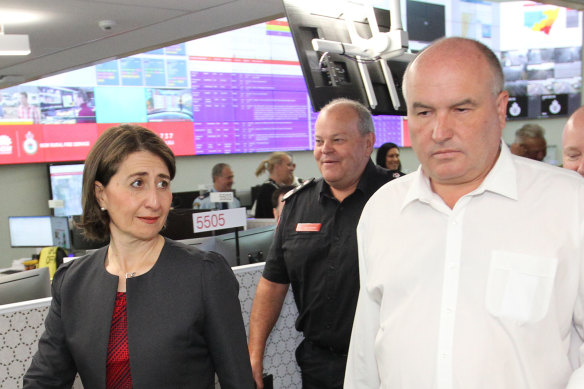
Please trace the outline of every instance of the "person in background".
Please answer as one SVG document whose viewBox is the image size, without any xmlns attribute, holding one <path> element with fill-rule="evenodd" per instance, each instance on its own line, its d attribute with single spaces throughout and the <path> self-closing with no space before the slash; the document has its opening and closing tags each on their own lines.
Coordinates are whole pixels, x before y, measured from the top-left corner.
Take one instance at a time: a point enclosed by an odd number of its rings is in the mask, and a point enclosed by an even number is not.
<svg viewBox="0 0 584 389">
<path fill-rule="evenodd" d="M 77 93 L 77 102 L 79 109 L 77 116 L 76 123 L 95 123 L 96 119 L 95 112 L 88 104 L 87 98 L 84 92 Z"/>
<path fill-rule="evenodd" d="M 262 388 L 263 357 L 267 339 L 279 315 L 284 299 L 291 284 L 299 314 L 296 324 L 297 330 L 303 332 L 305 339 L 296 350 L 296 358 L 301 370 L 303 389 L 325 389 L 342 388 L 347 353 L 358 290 L 358 260 L 355 229 L 363 207 L 373 193 L 392 178 L 388 171 L 374 165 L 370 157 L 375 142 L 374 125 L 369 110 L 357 101 L 337 98 L 321 109 L 316 122 L 314 157 L 322 175 L 322 179 L 308 180 L 287 195 L 262 277 L 259 282 L 253 304 L 250 320 L 249 349 L 254 377 L 258 388 Z"/>
<path fill-rule="evenodd" d="M 170 208 L 172 196 L 170 184 L 175 175 L 175 157 L 163 140 L 150 130 L 135 125 L 122 125 L 109 129 L 100 136 L 88 155 L 83 175 L 83 213 L 80 225 L 88 239 L 110 239 L 109 245 L 59 267 L 52 282 L 52 301 L 37 351 L 24 378 L 24 388 L 71 388 L 77 372 L 85 388 L 214 388 L 216 372 L 222 388 L 254 388 L 246 346 L 246 336 L 238 298 L 238 283 L 225 259 L 219 255 L 166 239 L 159 234 L 164 225 Z"/>
<path fill-rule="evenodd" d="M 577 172 L 584 177 L 584 106 L 577 109 L 569 118 L 563 129 L 562 142 L 563 167 Z"/>
<path fill-rule="evenodd" d="M 394 143 L 389 142 L 381 145 L 377 151 L 376 160 L 377 165 L 390 170 L 395 178 L 405 175 L 402 171 L 402 168 L 400 158 L 400 151 L 398 146 Z"/>
<path fill-rule="evenodd" d="M 516 155 L 539 161 L 543 161 L 547 153 L 547 143 L 544 136 L 545 131 L 539 124 L 526 124 L 516 131 L 514 143 L 510 147 L 511 152 Z"/>
<path fill-rule="evenodd" d="M 38 107 L 29 104 L 28 99 L 28 93 L 23 91 L 19 93 L 20 104 L 18 108 L 18 117 L 21 119 L 31 120 L 34 125 L 40 123 L 40 111 Z"/>
<path fill-rule="evenodd" d="M 272 152 L 268 158 L 260 162 L 254 175 L 259 176 L 266 172 L 269 172 L 269 177 L 260 187 L 255 204 L 255 218 L 273 218 L 272 205 L 272 193 L 278 188 L 283 185 L 289 185 L 293 182 L 295 166 L 289 154 L 285 152 Z"/>
<path fill-rule="evenodd" d="M 498 57 L 481 42 L 463 38 L 445 38 L 436 41 L 421 52 L 408 66 L 403 83 L 412 146 L 421 164 L 418 170 L 384 186 L 371 198 L 363 211 L 358 227 L 360 291 L 347 364 L 345 389 L 493 388 L 536 389 L 584 388 L 584 373 L 572 347 L 582 342 L 584 331 L 584 206 L 584 179 L 569 171 L 512 155 L 501 138 L 506 119 L 508 92 L 504 90 L 504 77 Z"/>
<path fill-rule="evenodd" d="M 283 197 L 289 192 L 291 192 L 297 186 L 293 185 L 287 185 L 277 188 L 272 195 L 272 203 L 274 219 L 278 222 L 284 205 Z"/>
<path fill-rule="evenodd" d="M 297 186 L 300 185 L 305 180 L 301 178 L 300 178 L 295 175 L 291 176 L 293 177 L 291 182 L 285 182 L 282 184 L 287 185 Z M 289 155 L 292 162 L 292 165 L 295 171 L 296 168 L 296 164 L 294 161 L 293 155 L 289 152 L 287 154 Z"/>
<path fill-rule="evenodd" d="M 234 174 L 230 166 L 225 163 L 217 163 L 212 169 L 213 188 L 209 191 L 198 197 L 193 201 L 193 209 L 217 209 L 240 208 L 240 202 L 234 195 L 233 202 L 225 202 L 219 203 L 211 202 L 210 195 L 211 192 L 230 192 L 234 183 Z"/>
</svg>

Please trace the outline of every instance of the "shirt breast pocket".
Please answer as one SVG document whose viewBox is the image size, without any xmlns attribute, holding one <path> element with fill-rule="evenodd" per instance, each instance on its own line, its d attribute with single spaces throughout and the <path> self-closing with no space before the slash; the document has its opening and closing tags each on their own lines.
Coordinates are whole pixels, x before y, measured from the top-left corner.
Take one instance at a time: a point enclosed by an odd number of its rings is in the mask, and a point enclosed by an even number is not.
<svg viewBox="0 0 584 389">
<path fill-rule="evenodd" d="M 493 316 L 517 321 L 519 323 L 531 323 L 536 322 L 544 318 L 548 311 L 553 291 L 554 282 L 557 266 L 557 258 L 537 256 L 500 251 L 493 251 L 491 259 L 488 277 L 486 295 L 486 306 L 489 313 Z"/>
</svg>

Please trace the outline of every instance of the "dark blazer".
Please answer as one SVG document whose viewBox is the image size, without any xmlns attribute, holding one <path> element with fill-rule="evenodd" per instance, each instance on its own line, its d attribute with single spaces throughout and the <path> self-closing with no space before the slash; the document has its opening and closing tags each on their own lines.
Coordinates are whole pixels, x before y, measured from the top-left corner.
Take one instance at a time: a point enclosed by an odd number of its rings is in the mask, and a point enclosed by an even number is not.
<svg viewBox="0 0 584 389">
<path fill-rule="evenodd" d="M 219 254 L 206 252 L 167 239 L 157 262 L 148 273 L 127 280 L 127 305 L 128 343 L 133 388 L 214 388 L 215 371 L 223 388 L 254 388 L 238 294 L 238 283 L 229 265 Z M 60 267 L 55 275 L 52 286 L 53 299 L 45 324 L 45 331 L 39 342 L 39 348 L 24 378 L 24 388 L 70 388 L 78 371 L 85 389 L 105 388 L 107 350 L 118 279 L 105 270 L 104 263 L 107 251 L 105 247 L 91 254 L 70 262 Z"/>
</svg>

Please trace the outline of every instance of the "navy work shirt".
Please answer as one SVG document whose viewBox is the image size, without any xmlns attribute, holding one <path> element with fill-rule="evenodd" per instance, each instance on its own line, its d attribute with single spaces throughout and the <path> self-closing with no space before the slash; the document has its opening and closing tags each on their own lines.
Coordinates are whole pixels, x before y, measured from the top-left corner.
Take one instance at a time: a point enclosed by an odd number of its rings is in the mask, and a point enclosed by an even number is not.
<svg viewBox="0 0 584 389">
<path fill-rule="evenodd" d="M 302 331 L 307 339 L 323 347 L 330 348 L 339 353 L 347 353 L 359 289 L 358 257 L 356 229 L 363 207 L 374 192 L 393 178 L 389 171 L 375 165 L 369 161 L 354 193 L 340 202 L 334 197 L 328 184 L 321 178 L 304 185 L 287 199 L 262 276 L 273 283 L 291 283 L 295 300 L 299 313 L 296 323 L 297 330 Z"/>
</svg>

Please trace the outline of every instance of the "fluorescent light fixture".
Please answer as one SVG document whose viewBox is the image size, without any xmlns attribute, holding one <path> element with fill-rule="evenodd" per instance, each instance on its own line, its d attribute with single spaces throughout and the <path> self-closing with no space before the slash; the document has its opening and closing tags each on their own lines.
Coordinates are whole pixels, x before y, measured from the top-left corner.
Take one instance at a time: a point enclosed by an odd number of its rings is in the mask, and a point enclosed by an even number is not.
<svg viewBox="0 0 584 389">
<path fill-rule="evenodd" d="M 21 55 L 26 55 L 30 54 L 31 50 L 30 49 L 29 36 L 24 34 L 0 34 L 0 56 L 5 55 L 3 56 L 14 55 L 14 56 Z"/>
</svg>

